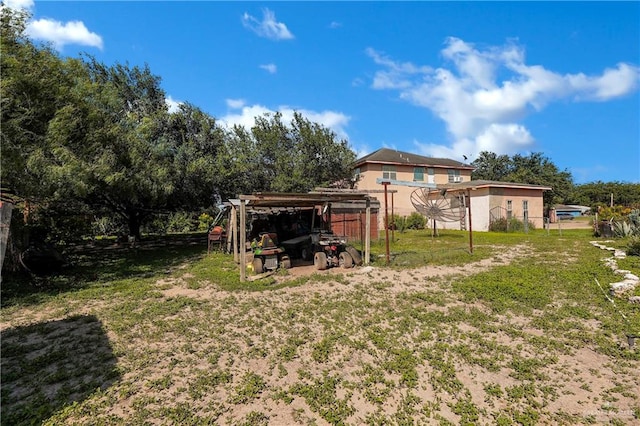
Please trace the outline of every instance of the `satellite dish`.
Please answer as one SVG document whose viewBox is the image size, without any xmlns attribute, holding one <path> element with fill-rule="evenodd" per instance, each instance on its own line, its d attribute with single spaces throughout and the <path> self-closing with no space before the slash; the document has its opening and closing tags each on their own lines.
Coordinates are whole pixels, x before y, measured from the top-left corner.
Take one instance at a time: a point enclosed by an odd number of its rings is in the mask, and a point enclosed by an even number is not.
<svg viewBox="0 0 640 426">
<path fill-rule="evenodd" d="M 446 189 L 424 188 L 418 188 L 411 193 L 411 202 L 417 211 L 427 217 L 427 219 L 431 219 L 435 221 L 452 222 L 460 221 L 466 217 L 466 208 L 465 197 L 463 193 L 455 194 L 448 194 Z"/>
</svg>

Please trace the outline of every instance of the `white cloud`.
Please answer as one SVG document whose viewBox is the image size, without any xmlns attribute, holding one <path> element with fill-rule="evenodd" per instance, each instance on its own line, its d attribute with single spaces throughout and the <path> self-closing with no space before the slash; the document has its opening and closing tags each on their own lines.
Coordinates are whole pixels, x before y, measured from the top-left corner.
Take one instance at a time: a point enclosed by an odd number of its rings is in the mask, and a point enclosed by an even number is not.
<svg viewBox="0 0 640 426">
<path fill-rule="evenodd" d="M 238 109 L 242 108 L 245 104 L 246 103 L 244 99 L 226 99 L 226 103 L 229 109 Z"/>
<path fill-rule="evenodd" d="M 249 29 L 261 37 L 263 37 L 274 40 L 280 40 L 293 39 L 294 37 L 285 24 L 277 21 L 276 22 L 275 13 L 266 8 L 263 11 L 263 19 L 261 21 L 245 12 L 242 18 L 242 22 L 244 27 Z"/>
<path fill-rule="evenodd" d="M 452 141 L 448 147 L 432 143 L 416 143 L 423 154 L 456 158 L 474 155 L 486 149 L 500 154 L 512 154 L 531 146 L 536 140 L 519 121 L 528 114 L 542 109 L 551 102 L 564 99 L 576 101 L 605 101 L 632 93 L 637 89 L 640 82 L 640 67 L 622 63 L 613 68 L 604 70 L 601 75 L 561 74 L 546 69 L 540 65 L 527 65 L 524 49 L 511 41 L 503 46 L 481 48 L 451 36 L 446 42 L 441 54 L 446 62 L 444 66 L 437 68 L 396 61 L 370 48 L 365 51 L 381 69 L 376 72 L 371 83 L 372 88 L 398 91 L 399 98 L 428 109 L 445 122 Z M 498 75 L 505 76 L 499 80 Z"/>
<path fill-rule="evenodd" d="M 167 104 L 169 113 L 174 113 L 178 111 L 179 107 L 182 103 L 181 101 L 174 100 L 171 96 L 167 96 L 165 100 L 166 105 Z"/>
<path fill-rule="evenodd" d="M 260 68 L 265 70 L 271 74 L 275 74 L 277 71 L 277 67 L 275 64 L 271 63 L 267 64 L 263 64 L 259 66 Z"/>
<path fill-rule="evenodd" d="M 48 19 L 40 19 L 28 22 L 26 31 L 29 36 L 35 39 L 52 42 L 56 49 L 61 50 L 66 44 L 76 44 L 95 47 L 102 49 L 103 45 L 102 38 L 95 33 L 89 31 L 82 21 L 70 21 L 66 23 Z"/>
<path fill-rule="evenodd" d="M 342 23 L 334 21 L 333 21 L 329 24 L 329 28 L 331 29 L 335 29 L 340 28 L 342 27 Z"/>
<path fill-rule="evenodd" d="M 342 113 L 334 111 L 323 111 L 319 112 L 305 109 L 294 109 L 287 106 L 281 106 L 274 110 L 258 104 L 254 105 L 246 105 L 244 101 L 227 99 L 227 105 L 232 111 L 218 120 L 230 128 L 235 125 L 239 125 L 249 129 L 255 125 L 255 117 L 262 116 L 267 113 L 272 114 L 278 112 L 282 114 L 282 119 L 283 123 L 290 123 L 296 111 L 307 119 L 312 122 L 320 124 L 332 130 L 341 139 L 348 139 L 348 135 L 346 131 L 346 127 L 350 121 L 350 117 Z"/>
<path fill-rule="evenodd" d="M 3 0 L 3 4 L 7 7 L 16 10 L 22 10 L 20 9 L 30 10 L 32 9 L 34 5 L 34 1 L 32 0 Z"/>
</svg>

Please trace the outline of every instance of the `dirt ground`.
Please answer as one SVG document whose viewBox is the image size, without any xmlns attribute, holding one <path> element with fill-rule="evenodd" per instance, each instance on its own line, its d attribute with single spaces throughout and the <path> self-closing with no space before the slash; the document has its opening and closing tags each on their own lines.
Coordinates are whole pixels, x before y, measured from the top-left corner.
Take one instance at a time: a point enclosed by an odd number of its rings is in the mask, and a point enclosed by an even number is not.
<svg viewBox="0 0 640 426">
<path fill-rule="evenodd" d="M 154 283 L 161 298 L 147 301 L 150 306 L 125 308 L 127 302 L 84 301 L 81 305 L 65 306 L 65 314 L 99 318 L 116 355 L 120 377 L 101 393 L 87 398 L 65 423 L 89 421 L 88 415 L 117 425 L 144 419 L 144 424 L 211 424 L 312 425 L 345 424 L 636 424 L 640 391 L 639 364 L 633 356 L 620 362 L 598 351 L 590 340 L 601 323 L 593 320 L 565 325 L 569 330 L 553 336 L 536 324 L 536 316 L 491 313 L 480 303 L 463 302 L 451 289 L 452 282 L 532 254 L 525 244 L 500 251 L 497 256 L 459 266 L 427 266 L 405 270 L 362 266 L 351 269 L 331 268 L 302 285 L 266 292 L 228 292 L 209 282 L 194 288 L 188 284 L 188 276 L 167 277 Z M 130 316 L 140 309 L 162 309 L 169 303 L 179 301 L 187 307 L 127 328 L 100 313 L 121 309 Z M 274 275 L 280 283 L 317 273 L 312 263 L 296 261 L 286 275 Z M 0 321 L 0 330 L 34 320 L 28 309 Z M 41 312 L 35 320 L 52 321 L 59 312 Z M 583 331 L 583 343 L 571 329 Z M 91 372 L 84 364 L 94 365 L 88 358 L 80 367 Z M 436 317 L 435 326 L 426 321 Z"/>
</svg>

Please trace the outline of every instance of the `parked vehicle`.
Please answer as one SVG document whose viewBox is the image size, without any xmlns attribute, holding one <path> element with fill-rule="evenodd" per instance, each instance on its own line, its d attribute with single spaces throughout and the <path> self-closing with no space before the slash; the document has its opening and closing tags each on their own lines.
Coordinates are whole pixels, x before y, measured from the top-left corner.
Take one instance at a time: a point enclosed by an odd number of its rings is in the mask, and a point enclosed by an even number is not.
<svg viewBox="0 0 640 426">
<path fill-rule="evenodd" d="M 258 240 L 252 241 L 253 259 L 252 263 L 254 271 L 258 274 L 262 273 L 266 270 L 275 270 L 281 267 L 287 269 L 291 268 L 291 262 L 289 257 L 286 253 L 284 248 L 277 245 L 277 234 L 273 233 L 261 233 Z"/>
<path fill-rule="evenodd" d="M 340 266 L 344 268 L 351 268 L 355 265 L 362 265 L 362 259 L 359 252 L 352 246 L 347 245 L 347 238 L 344 236 L 335 236 L 332 232 L 324 231 L 311 233 L 311 247 L 314 254 L 314 264 L 317 270 L 324 270 L 330 267 Z"/>
<path fill-rule="evenodd" d="M 574 216 L 572 214 L 568 213 L 556 213 L 556 216 L 558 220 L 573 220 L 574 218 Z"/>
</svg>

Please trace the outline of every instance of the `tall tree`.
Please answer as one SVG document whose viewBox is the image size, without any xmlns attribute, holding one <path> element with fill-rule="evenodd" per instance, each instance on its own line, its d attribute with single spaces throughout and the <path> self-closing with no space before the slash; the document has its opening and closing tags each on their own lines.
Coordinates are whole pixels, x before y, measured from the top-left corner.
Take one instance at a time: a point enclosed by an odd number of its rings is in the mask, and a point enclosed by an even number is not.
<svg viewBox="0 0 640 426">
<path fill-rule="evenodd" d="M 607 182 L 598 181 L 576 185 L 570 197 L 569 202 L 589 206 L 595 211 L 596 207 L 602 205 L 607 206 L 611 204 L 612 197 L 614 205 L 621 205 L 633 208 L 640 208 L 640 183 L 620 182 Z"/>
<path fill-rule="evenodd" d="M 491 152 L 483 151 L 472 164 L 476 169 L 472 174 L 473 179 L 482 179 L 550 186 L 553 190 L 545 192 L 543 197 L 545 206 L 549 207 L 555 204 L 564 202 L 569 196 L 573 187 L 572 175 L 566 170 L 562 171 L 549 159 L 541 153 L 532 153 L 526 156 L 517 154 L 512 157 L 505 155 L 497 155 Z"/>
<path fill-rule="evenodd" d="M 507 175 L 511 174 L 512 168 L 511 158 L 506 155 L 498 155 L 492 152 L 486 151 L 482 151 L 479 155 L 477 159 L 470 164 L 476 168 L 472 173 L 472 178 L 475 179 L 497 181 L 503 181 Z"/>
<path fill-rule="evenodd" d="M 61 60 L 49 46 L 35 46 L 24 34 L 28 13 L 3 6 L 0 10 L 1 17 L 0 34 L 0 91 L 1 126 L 0 130 L 2 150 L 1 163 L 1 179 L 3 188 L 12 192 L 21 198 L 29 200 L 49 198 L 53 179 L 36 166 L 46 159 L 53 160 L 51 149 L 47 148 L 47 134 L 49 125 L 59 109 L 64 108 L 72 103 L 71 92 L 75 81 L 82 76 L 78 73 L 82 68 L 77 60 Z"/>
<path fill-rule="evenodd" d="M 255 148 L 263 170 L 264 186 L 270 191 L 293 192 L 306 192 L 320 185 L 327 185 L 348 178 L 351 174 L 351 165 L 355 159 L 355 154 L 349 147 L 345 140 L 339 140 L 334 132 L 319 124 L 311 122 L 296 111 L 289 125 L 283 124 L 281 114 L 277 113 L 272 116 L 267 115 L 257 118 L 251 132 L 255 142 Z"/>
<path fill-rule="evenodd" d="M 226 153 L 225 147 L 227 136 L 226 132 L 217 124 L 216 120 L 192 104 L 185 103 L 180 105 L 177 112 L 170 114 L 166 134 L 166 139 L 170 146 L 175 157 L 173 161 L 173 178 L 175 182 L 175 193 L 167 207 L 173 209 L 186 208 L 192 209 L 205 208 L 217 204 L 223 197 L 227 197 L 226 188 L 223 171 L 228 165 L 221 161 Z"/>
</svg>

